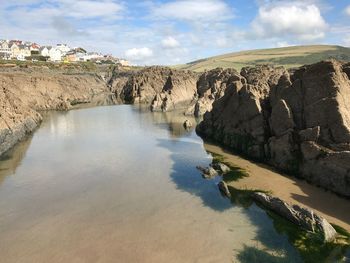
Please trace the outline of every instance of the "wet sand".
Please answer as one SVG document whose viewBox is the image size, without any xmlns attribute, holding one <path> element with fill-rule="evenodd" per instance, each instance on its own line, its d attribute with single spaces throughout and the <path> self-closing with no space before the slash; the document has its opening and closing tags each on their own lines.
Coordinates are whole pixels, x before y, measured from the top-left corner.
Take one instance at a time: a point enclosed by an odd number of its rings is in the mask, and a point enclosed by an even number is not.
<svg viewBox="0 0 350 263">
<path fill-rule="evenodd" d="M 235 182 L 230 183 L 233 187 L 244 189 L 260 189 L 273 192 L 272 194 L 279 197 L 288 202 L 297 204 L 309 207 L 325 217 L 330 222 L 338 225 L 350 232 L 350 200 L 340 197 L 335 194 L 318 187 L 312 185 L 303 180 L 280 173 L 275 170 L 271 167 L 263 164 L 253 162 L 242 158 L 236 155 L 230 153 L 218 146 L 206 143 L 204 146 L 206 150 L 224 156 L 227 161 L 246 170 L 251 175 Z"/>
</svg>

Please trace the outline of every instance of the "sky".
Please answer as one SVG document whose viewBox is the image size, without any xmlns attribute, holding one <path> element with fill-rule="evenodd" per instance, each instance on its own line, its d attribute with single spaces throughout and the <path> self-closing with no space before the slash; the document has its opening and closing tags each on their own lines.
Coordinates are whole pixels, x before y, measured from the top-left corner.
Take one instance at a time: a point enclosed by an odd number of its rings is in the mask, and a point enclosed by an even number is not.
<svg viewBox="0 0 350 263">
<path fill-rule="evenodd" d="M 80 46 L 90 51 L 101 52 L 130 60 L 133 64 L 144 65 L 160 64 L 164 65 L 185 63 L 195 60 L 221 54 L 243 50 L 280 47 L 307 44 L 331 44 L 350 46 L 350 0 L 201 0 L 150 0 L 146 1 L 100 0 L 0 0 L 0 39 L 18 39 L 36 42 L 42 45 L 55 45 L 59 43 L 66 43 L 74 47 Z"/>
</svg>

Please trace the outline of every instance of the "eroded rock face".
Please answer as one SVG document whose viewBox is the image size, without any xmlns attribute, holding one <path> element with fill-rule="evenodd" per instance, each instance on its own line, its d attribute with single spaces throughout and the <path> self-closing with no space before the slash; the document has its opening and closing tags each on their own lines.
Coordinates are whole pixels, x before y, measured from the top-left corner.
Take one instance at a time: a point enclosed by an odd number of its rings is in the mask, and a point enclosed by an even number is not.
<svg viewBox="0 0 350 263">
<path fill-rule="evenodd" d="M 29 73 L 17 71 L 13 72 L 0 72 L 0 155 L 1 155 L 34 130 L 38 126 L 42 119 L 41 115 L 36 110 L 65 110 L 70 109 L 73 105 L 78 103 L 89 102 L 92 96 L 107 91 L 107 88 L 104 82 L 99 76 L 92 74 L 78 74 L 74 75 L 59 74 L 51 72 L 42 72 L 38 71 Z"/>
<path fill-rule="evenodd" d="M 111 82 L 117 82 L 117 92 L 122 101 L 126 103 L 141 103 L 149 105 L 152 111 L 169 111 L 178 108 L 187 108 L 192 102 L 193 104 L 196 96 L 196 83 L 198 78 L 197 74 L 188 71 L 176 70 L 165 67 L 148 67 L 133 74 L 125 81 L 125 77 L 119 77 Z"/>
<path fill-rule="evenodd" d="M 291 205 L 276 197 L 271 196 L 264 193 L 257 192 L 252 195 L 253 199 L 254 199 L 260 203 L 265 207 L 275 212 L 286 219 L 297 225 L 302 227 L 307 230 L 314 232 L 320 232 L 323 237 L 325 242 L 329 242 L 333 241 L 336 237 L 337 233 L 334 228 L 330 225 L 326 219 L 316 214 L 313 210 L 303 207 L 296 205 Z"/>
<path fill-rule="evenodd" d="M 198 133 L 205 137 L 213 139 L 247 156 L 270 164 L 287 172 L 301 176 L 309 181 L 345 196 L 350 196 L 350 142 L 350 93 L 349 64 L 345 64 L 335 61 L 326 61 L 300 68 L 291 73 L 285 69 L 265 66 L 250 68 L 245 68 L 228 83 L 225 91 L 225 95 L 214 102 L 212 110 L 204 115 L 204 119 L 197 128 Z"/>
<path fill-rule="evenodd" d="M 186 115 L 194 115 L 198 117 L 211 110 L 213 102 L 223 96 L 227 87 L 230 83 L 242 79 L 235 69 L 223 69 L 219 68 L 208 71 L 200 75 L 200 74 L 188 71 L 171 69 L 166 67 L 149 67 L 137 72 L 127 75 L 120 72 L 115 72 L 110 82 L 111 88 L 124 103 L 141 103 L 149 105 L 152 111 L 169 111 L 177 109 L 183 109 Z"/>
</svg>

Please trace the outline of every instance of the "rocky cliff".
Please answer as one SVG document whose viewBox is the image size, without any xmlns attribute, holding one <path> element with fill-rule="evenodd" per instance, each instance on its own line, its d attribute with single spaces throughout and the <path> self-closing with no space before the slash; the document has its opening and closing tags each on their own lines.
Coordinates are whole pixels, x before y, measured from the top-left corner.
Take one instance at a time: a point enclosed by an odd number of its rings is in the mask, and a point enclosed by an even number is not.
<svg viewBox="0 0 350 263">
<path fill-rule="evenodd" d="M 198 133 L 207 138 L 213 139 L 248 157 L 270 164 L 286 172 L 300 176 L 315 184 L 350 198 L 350 63 L 346 64 L 335 61 L 326 61 L 303 67 L 293 71 L 288 71 L 281 67 L 277 68 L 266 66 L 260 66 L 253 68 L 243 68 L 240 73 L 232 74 L 226 84 L 225 95 L 213 102 L 213 109 L 204 115 L 204 119 L 197 128 Z"/>
<path fill-rule="evenodd" d="M 38 111 L 43 110 L 66 110 L 70 108 L 75 104 L 89 102 L 94 95 L 107 91 L 107 86 L 101 77 L 95 74 L 81 73 L 69 74 L 62 72 L 58 73 L 50 70 L 42 69 L 37 69 L 34 71 L 18 70 L 15 69 L 11 70 L 0 70 L 0 156 L 37 127 L 42 118 Z"/>
<path fill-rule="evenodd" d="M 125 103 L 141 103 L 149 105 L 152 111 L 167 111 L 182 108 L 187 108 L 196 99 L 196 84 L 198 75 L 189 71 L 175 70 L 165 67 L 148 67 L 128 75 L 115 74 L 116 77 L 112 78 L 111 84 L 118 97 Z"/>
<path fill-rule="evenodd" d="M 189 71 L 181 70 L 177 70 L 165 67 L 148 67 L 139 71 L 129 72 L 116 72 L 111 79 L 110 84 L 113 90 L 123 103 L 140 103 L 149 105 L 152 111 L 170 111 L 176 109 L 183 109 L 186 115 L 191 115 L 200 116 L 212 108 L 212 103 L 217 99 L 221 98 L 224 94 L 227 84 L 237 73 L 234 69 L 224 69 L 219 68 L 200 74 Z"/>
</svg>

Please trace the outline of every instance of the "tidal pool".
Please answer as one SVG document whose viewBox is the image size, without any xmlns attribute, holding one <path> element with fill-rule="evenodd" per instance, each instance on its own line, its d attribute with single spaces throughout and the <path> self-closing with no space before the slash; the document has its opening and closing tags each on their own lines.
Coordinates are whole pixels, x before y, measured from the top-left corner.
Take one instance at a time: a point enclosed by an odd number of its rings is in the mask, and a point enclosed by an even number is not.
<svg viewBox="0 0 350 263">
<path fill-rule="evenodd" d="M 151 113 L 129 105 L 118 105 L 61 112 L 48 113 L 40 128 L 29 138 L 18 145 L 0 160 L 0 262 L 197 262 L 252 262 L 252 255 L 268 256 L 255 259 L 259 262 L 302 262 L 299 254 L 288 241 L 288 237 L 276 231 L 272 221 L 265 211 L 254 204 L 247 206 L 232 203 L 221 195 L 217 188 L 217 180 L 204 180 L 196 169 L 197 165 L 208 165 L 213 158 L 204 149 L 202 139 L 197 136 L 194 130 L 186 131 L 181 124 L 188 118 L 177 113 Z"/>
</svg>

